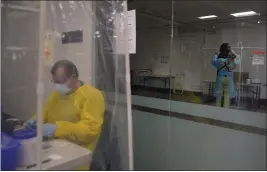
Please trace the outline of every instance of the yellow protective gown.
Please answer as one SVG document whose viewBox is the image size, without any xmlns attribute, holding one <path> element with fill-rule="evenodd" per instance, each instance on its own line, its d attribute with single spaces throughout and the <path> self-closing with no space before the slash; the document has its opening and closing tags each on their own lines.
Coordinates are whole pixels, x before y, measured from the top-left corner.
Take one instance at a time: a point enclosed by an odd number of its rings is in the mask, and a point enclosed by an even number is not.
<svg viewBox="0 0 267 172">
<path fill-rule="evenodd" d="M 101 92 L 95 88 L 91 86 L 87 85 L 83 85 L 73 93 L 68 95 L 61 95 L 56 92 L 51 93 L 46 103 L 43 111 L 43 115 L 44 123 L 49 123 L 56 124 L 57 128 L 54 135 L 56 138 L 60 138 L 65 139 L 89 149 L 92 151 L 95 149 L 98 139 L 100 135 L 104 116 L 105 107 L 104 102 L 104 98 Z M 88 165 L 75 170 L 89 170 L 89 163 Z"/>
</svg>

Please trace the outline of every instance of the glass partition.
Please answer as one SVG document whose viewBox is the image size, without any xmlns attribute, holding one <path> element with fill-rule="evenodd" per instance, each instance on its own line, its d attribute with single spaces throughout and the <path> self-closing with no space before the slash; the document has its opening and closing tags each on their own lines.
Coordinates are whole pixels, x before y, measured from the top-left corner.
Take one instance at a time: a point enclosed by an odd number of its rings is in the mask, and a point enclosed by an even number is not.
<svg viewBox="0 0 267 172">
<path fill-rule="evenodd" d="M 265 45 L 266 38 L 261 36 L 264 35 L 265 26 L 261 25 L 258 20 L 245 20 L 247 21 L 233 22 L 222 24 L 214 24 L 213 34 L 211 31 L 204 31 L 205 39 L 205 43 L 203 47 L 203 54 L 204 58 L 219 55 L 220 44 L 225 43 L 229 43 L 231 49 L 236 55 L 236 62 L 234 69 L 231 70 L 232 76 L 232 86 L 228 88 L 230 89 L 230 105 L 227 107 L 259 112 L 264 112 L 263 108 L 264 104 L 261 99 L 264 89 L 264 85 L 265 79 L 258 79 L 265 77 L 265 73 L 259 70 L 265 70 L 264 59 Z M 203 63 L 202 82 L 203 96 L 204 104 L 216 105 L 216 90 L 218 94 L 220 88 L 216 79 L 218 69 L 214 68 L 211 64 L 210 58 L 206 58 Z M 254 59 L 256 53 L 256 60 L 259 55 L 260 64 L 256 63 Z M 217 106 L 223 107 L 224 96 L 221 96 L 223 100 L 220 105 L 217 101 Z M 215 39 L 216 33 L 221 35 L 219 39 Z M 215 43 L 214 40 L 220 40 L 221 42 Z"/>
<path fill-rule="evenodd" d="M 266 68 L 266 25 L 264 21 L 258 20 L 250 20 L 248 21 L 240 22 L 239 24 L 240 46 L 241 46 L 240 51 L 241 57 L 240 70 L 239 68 L 240 73 L 238 82 L 236 83 L 237 91 L 237 106 L 242 109 L 259 112 L 266 113 Z M 243 75 L 246 74 L 246 76 Z"/>
<path fill-rule="evenodd" d="M 215 106 L 224 107 L 223 102 L 227 99 L 226 103 L 228 108 L 259 112 L 264 112 L 264 105 L 265 81 L 264 77 L 265 63 L 263 62 L 265 59 L 265 45 L 266 38 L 262 37 L 266 28 L 259 19 L 249 19 L 244 21 L 212 22 L 202 22 L 194 24 L 181 24 L 176 28 L 174 23 L 172 55 L 171 72 L 174 77 L 172 85 L 172 100 L 185 102 Z M 220 46 L 224 43 L 228 43 L 232 52 L 235 56 L 234 63 L 229 63 L 229 66 L 223 67 L 220 71 L 220 66 L 215 67 L 212 63 L 212 59 L 220 54 Z M 225 87 L 229 93 L 225 95 L 230 98 L 228 104 L 228 98 L 224 99 L 224 86 L 219 83 L 220 77 L 217 78 L 217 69 L 221 73 L 227 73 L 231 79 L 230 85 Z M 244 83 L 251 83 L 249 86 Z M 223 71 L 229 68 L 229 71 Z M 217 106 L 216 103 L 216 96 L 217 98 Z M 218 99 L 221 99 L 220 104 Z M 257 60 L 262 62 L 256 62 Z"/>
<path fill-rule="evenodd" d="M 169 122 L 165 120 L 157 120 L 169 116 L 170 103 L 170 91 L 172 90 L 174 78 L 170 70 L 172 54 L 171 52 L 172 40 L 173 38 L 171 34 L 173 29 L 172 12 L 172 1 L 132 1 L 128 3 L 128 10 L 136 10 L 136 35 L 136 54 L 130 54 L 132 99 L 133 116 L 134 140 L 134 146 L 137 151 L 134 152 L 136 170 L 162 170 L 166 169 L 160 165 L 168 162 L 167 156 L 168 146 L 170 142 L 168 141 L 169 127 Z M 156 111 L 155 118 L 146 118 L 142 113 L 153 114 L 153 116 Z M 144 153 L 148 147 L 153 155 Z M 154 139 L 160 136 L 161 140 L 157 144 Z M 161 155 L 157 159 L 157 161 L 154 161 L 154 155 Z M 158 115 L 159 110 L 162 110 L 160 115 Z M 163 101 L 158 103 L 157 100 Z"/>
<path fill-rule="evenodd" d="M 260 8 L 267 5 L 262 1 L 231 2 L 217 1 L 180 1 L 158 2 L 128 1 L 129 10 L 136 10 L 137 18 L 137 53 L 130 55 L 134 141 L 135 150 L 134 155 L 136 170 L 219 170 L 266 169 L 266 156 L 263 152 L 266 148 L 266 128 L 265 87 L 266 69 L 264 60 L 266 60 L 264 47 L 266 46 L 265 19 L 266 9 Z M 260 14 L 253 16 L 233 17 L 232 13 L 251 8 Z"/>
<path fill-rule="evenodd" d="M 169 91 L 172 85 L 169 77 L 170 73 L 170 50 L 171 38 L 170 34 L 172 27 L 171 15 L 172 15 L 171 11 L 167 9 L 171 8 L 171 2 L 154 2 L 159 6 L 166 8 L 165 14 L 164 12 L 165 17 L 155 17 L 153 14 L 162 10 L 160 9 L 155 9 L 148 11 L 139 7 L 144 7 L 150 4 L 149 2 L 143 2 L 139 3 L 131 3 L 129 6 L 129 10 L 136 9 L 137 19 L 136 23 L 137 25 L 137 53 L 130 56 L 131 63 L 132 77 L 132 93 L 138 95 L 142 96 L 155 97 L 169 100 Z"/>
<path fill-rule="evenodd" d="M 218 23 L 211 26 L 208 25 L 204 32 L 204 43 L 202 48 L 203 54 L 202 78 L 202 82 L 203 96 L 204 104 L 212 105 L 220 107 L 227 107 L 227 108 L 236 106 L 236 82 L 240 79 L 241 73 L 241 69 L 239 65 L 241 62 L 241 51 L 239 27 L 239 22 L 232 21 L 227 23 Z M 222 57 L 223 43 L 227 43 L 232 52 L 235 54 L 235 58 L 230 60 L 230 58 L 226 59 L 234 62 L 229 62 L 219 61 L 222 59 L 216 57 Z M 224 66 L 224 64 L 229 64 L 229 65 Z M 227 78 L 227 81 L 224 79 Z M 225 80 L 225 83 L 222 81 Z"/>
<path fill-rule="evenodd" d="M 168 147 L 167 154 L 168 162 L 160 164 L 166 170 L 217 170 L 250 169 L 266 169 L 266 155 L 260 152 L 266 149 L 266 109 L 266 91 L 266 54 L 266 32 L 265 9 L 260 15 L 241 17 L 233 17 L 230 13 L 247 8 L 254 7 L 252 1 L 248 1 L 248 4 L 237 4 L 233 2 L 181 1 L 174 1 L 172 9 L 173 17 L 173 32 L 169 32 L 173 39 L 170 47 L 172 55 L 170 69 L 171 73 L 174 77 L 169 104 L 169 116 L 160 120 L 168 122 L 168 134 L 166 140 L 162 146 Z M 165 103 L 157 99 L 157 103 Z M 162 114 L 154 110 L 154 114 Z M 212 17 L 208 15 L 217 15 Z M 239 166 L 235 164 L 244 164 Z"/>
</svg>

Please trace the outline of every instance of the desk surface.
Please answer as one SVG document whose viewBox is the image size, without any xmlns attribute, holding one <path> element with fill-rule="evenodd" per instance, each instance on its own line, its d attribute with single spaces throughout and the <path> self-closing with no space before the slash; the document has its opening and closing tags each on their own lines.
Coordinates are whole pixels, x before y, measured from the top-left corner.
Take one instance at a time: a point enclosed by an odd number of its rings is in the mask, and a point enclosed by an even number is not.
<svg viewBox="0 0 267 172">
<path fill-rule="evenodd" d="M 267 84 L 257 83 L 249 83 L 251 84 L 243 83 L 237 83 L 238 85 L 245 86 L 265 86 L 266 88 Z M 216 83 L 216 81 L 207 80 L 203 80 L 202 83 Z"/>
<path fill-rule="evenodd" d="M 47 162 L 42 162 L 42 170 L 53 170 L 57 171 L 62 170 L 73 170 L 79 167 L 84 165 L 88 165 L 90 163 L 92 156 L 92 152 L 89 150 L 80 146 L 65 140 L 52 140 L 42 143 L 49 147 L 45 149 L 43 149 L 43 160 Z M 36 166 L 34 167 L 20 167 L 16 169 L 20 170 L 36 170 Z"/>
<path fill-rule="evenodd" d="M 251 84 L 243 83 L 237 83 L 237 85 L 246 86 L 266 86 L 266 84 L 258 83 L 249 83 Z"/>
</svg>

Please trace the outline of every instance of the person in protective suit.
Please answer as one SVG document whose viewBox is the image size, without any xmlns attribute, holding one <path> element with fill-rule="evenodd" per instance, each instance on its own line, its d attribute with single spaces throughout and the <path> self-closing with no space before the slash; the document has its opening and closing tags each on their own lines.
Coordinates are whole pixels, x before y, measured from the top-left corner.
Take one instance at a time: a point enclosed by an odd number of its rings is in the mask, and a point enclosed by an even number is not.
<svg viewBox="0 0 267 172">
<path fill-rule="evenodd" d="M 230 105 L 230 100 L 234 98 L 235 98 L 235 92 L 233 76 L 233 71 L 240 62 L 237 58 L 237 56 L 228 43 L 223 43 L 220 47 L 220 51 L 219 55 L 216 54 L 212 59 L 212 64 L 217 70 L 217 75 L 215 87 L 214 95 L 216 98 L 216 106 L 222 106 L 222 96 L 224 96 L 223 108 L 224 107 L 229 107 Z"/>
<path fill-rule="evenodd" d="M 43 119 L 44 123 L 43 128 L 43 137 L 49 137 L 60 138 L 65 139 L 94 151 L 99 138 L 104 117 L 105 106 L 104 102 L 104 98 L 101 92 L 97 89 L 84 83 L 78 79 L 79 74 L 75 65 L 71 62 L 67 60 L 62 60 L 55 63 L 51 70 L 52 77 L 52 81 L 55 85 L 56 91 L 52 92 L 45 104 L 43 111 Z M 26 127 L 31 128 L 36 128 L 36 114 L 34 117 L 26 122 Z M 88 164 L 75 170 L 89 170 L 91 164 Z"/>
</svg>

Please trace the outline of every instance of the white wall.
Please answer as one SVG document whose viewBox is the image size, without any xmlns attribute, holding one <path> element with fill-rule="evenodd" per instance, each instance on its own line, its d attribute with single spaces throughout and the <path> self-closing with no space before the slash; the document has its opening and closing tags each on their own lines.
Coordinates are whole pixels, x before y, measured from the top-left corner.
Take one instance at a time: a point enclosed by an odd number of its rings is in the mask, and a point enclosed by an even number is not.
<svg viewBox="0 0 267 172">
<path fill-rule="evenodd" d="M 133 110 L 134 143 L 135 161 L 135 170 L 266 170 L 266 136 L 225 128 L 210 125 L 156 114 Z M 132 103 L 135 105 L 158 109 L 161 110 L 174 112 L 224 121 L 266 129 L 266 113 L 253 112 L 214 107 L 189 103 L 153 98 L 138 96 L 132 96 Z"/>
<path fill-rule="evenodd" d="M 259 135 L 208 125 L 180 119 L 174 118 L 133 110 L 134 142 L 135 166 L 135 170 L 266 170 L 266 137 Z"/>
<path fill-rule="evenodd" d="M 178 35 L 174 37 L 173 46 L 173 56 L 172 60 L 169 64 L 159 64 L 160 56 L 165 55 L 170 56 L 170 34 L 171 28 L 164 29 L 144 30 L 137 30 L 137 54 L 131 57 L 131 68 L 137 72 L 139 69 L 150 68 L 155 72 L 164 74 L 170 72 L 170 64 L 171 62 L 171 73 L 175 75 L 181 72 L 185 73 L 185 79 L 184 86 L 185 90 L 200 91 L 202 80 L 215 80 L 216 76 L 216 70 L 212 67 L 210 62 L 211 58 L 223 42 L 228 42 L 234 47 L 245 47 L 241 52 L 241 48 L 233 48 L 237 53 L 242 54 L 242 64 L 235 71 L 249 72 L 250 77 L 259 77 L 262 83 L 266 83 L 266 64 L 257 67 L 252 65 L 252 52 L 255 51 L 266 51 L 258 48 L 245 48 L 248 47 L 258 47 L 266 49 L 266 27 L 263 25 L 258 25 L 245 25 L 244 27 L 219 29 L 213 34 L 201 32 L 181 33 L 180 34 L 178 29 Z M 261 98 L 266 98 L 266 87 L 262 87 Z M 157 54 L 158 60 L 153 59 L 153 54 Z M 155 81 L 154 85 L 160 84 L 159 82 Z M 138 83 L 137 79 L 135 79 L 134 83 Z M 203 44 L 206 49 L 202 50 Z M 266 62 L 266 55 L 265 60 Z"/>
<path fill-rule="evenodd" d="M 135 170 L 266 170 L 266 136 L 234 130 L 196 122 L 141 111 L 133 109 L 132 114 L 133 114 L 134 158 Z M 132 104 L 166 111 L 170 111 L 200 117 L 208 118 L 266 129 L 266 113 L 261 113 L 208 106 L 176 101 L 171 101 L 162 99 L 138 96 L 132 95 Z M 125 94 L 118 94 L 118 105 L 125 102 Z M 107 97 L 115 96 L 113 92 L 109 92 Z M 107 109 L 112 109 L 113 107 L 107 103 Z M 112 102 L 110 98 L 107 102 Z"/>
<path fill-rule="evenodd" d="M 32 116 L 36 111 L 36 92 L 37 72 L 39 40 L 39 12 L 27 12 L 19 10 L 10 10 L 4 15 L 9 15 L 8 19 L 5 23 L 1 22 L 4 27 L 4 46 L 2 43 L 2 49 L 4 52 L 4 56 L 2 59 L 2 71 L 1 75 L 2 83 L 2 102 L 4 111 L 12 115 L 21 119 L 26 119 Z M 94 78 L 92 76 L 93 67 L 94 67 L 93 61 L 94 45 L 93 47 L 94 37 L 94 23 L 92 17 L 92 6 L 90 1 L 83 2 L 83 7 L 77 5 L 77 3 L 72 4 L 68 1 L 64 2 L 62 0 L 63 11 L 60 10 L 60 2 L 55 2 L 55 8 L 48 4 L 47 12 L 46 31 L 52 31 L 53 35 L 53 45 L 52 52 L 53 62 L 63 59 L 67 59 L 70 60 L 76 64 L 79 71 L 80 77 L 85 83 L 90 84 Z M 66 44 L 62 44 L 60 33 L 68 31 L 78 30 L 79 29 L 83 29 L 83 43 Z M 45 99 L 54 88 L 53 84 L 51 82 L 51 75 L 50 73 L 51 65 L 44 66 L 45 86 Z M 5 46 L 27 47 L 27 49 L 23 50 L 6 49 Z M 13 54 L 16 54 L 16 59 L 12 58 Z M 66 20 L 62 17 L 65 15 Z"/>
</svg>

